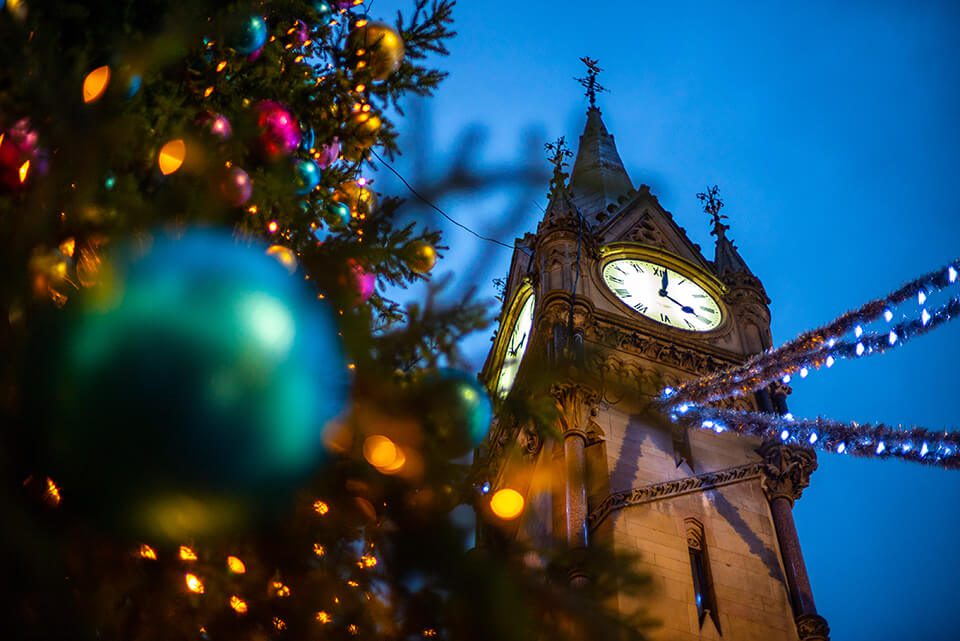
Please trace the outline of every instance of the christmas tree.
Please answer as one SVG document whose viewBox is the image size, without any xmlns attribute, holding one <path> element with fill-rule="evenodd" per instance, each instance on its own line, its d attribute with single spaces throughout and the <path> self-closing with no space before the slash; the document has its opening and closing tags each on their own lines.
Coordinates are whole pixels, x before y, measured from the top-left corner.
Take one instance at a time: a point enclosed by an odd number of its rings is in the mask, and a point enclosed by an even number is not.
<svg viewBox="0 0 960 641">
<path fill-rule="evenodd" d="M 387 22 L 360 1 L 92 2 L 7 0 L 0 18 L 0 269 L 2 381 L 2 573 L 13 626 L 8 638 L 55 639 L 446 639 L 643 638 L 643 617 L 614 613 L 612 594 L 642 587 L 645 581 L 602 548 L 526 550 L 511 540 L 511 524 L 523 508 L 508 493 L 489 496 L 487 480 L 467 456 L 487 438 L 494 400 L 462 365 L 457 342 L 490 321 L 485 308 L 469 300 L 446 306 L 434 298 L 401 308 L 388 292 L 428 277 L 443 247 L 438 233 L 417 224 L 397 225 L 398 200 L 377 194 L 370 154 L 392 158 L 405 95 L 430 95 L 445 75 L 428 64 L 453 36 L 451 0 L 411 0 L 410 10 Z M 505 413 L 531 419 L 549 439 L 553 408 L 534 388 L 526 399 L 514 394 Z M 590 581 L 569 585 L 573 566 Z"/>
</svg>

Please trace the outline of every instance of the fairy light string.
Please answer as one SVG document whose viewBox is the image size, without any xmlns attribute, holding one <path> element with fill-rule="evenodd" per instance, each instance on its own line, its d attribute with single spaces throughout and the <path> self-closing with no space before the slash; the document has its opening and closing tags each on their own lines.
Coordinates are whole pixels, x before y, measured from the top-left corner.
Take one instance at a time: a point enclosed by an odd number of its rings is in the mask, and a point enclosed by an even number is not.
<svg viewBox="0 0 960 641">
<path fill-rule="evenodd" d="M 764 412 L 737 410 L 709 405 L 733 397 L 742 396 L 778 381 L 789 384 L 792 375 L 798 372 L 802 378 L 823 367 L 831 367 L 840 360 L 884 353 L 957 318 L 960 314 L 960 295 L 954 290 L 946 302 L 936 307 L 927 304 L 928 298 L 935 293 L 957 285 L 960 260 L 917 278 L 885 297 L 873 300 L 818 329 L 807 332 L 780 348 L 757 355 L 742 365 L 696 379 L 673 388 L 665 388 L 658 403 L 671 419 L 693 427 L 720 432 L 730 431 L 841 454 L 864 457 L 894 458 L 951 469 L 960 469 L 960 432 L 888 425 L 883 423 L 842 422 L 826 418 L 796 419 L 790 414 L 778 415 Z M 906 320 L 893 324 L 896 308 L 913 298 L 919 309 Z M 864 326 L 882 318 L 888 324 L 881 329 L 864 330 Z"/>
</svg>

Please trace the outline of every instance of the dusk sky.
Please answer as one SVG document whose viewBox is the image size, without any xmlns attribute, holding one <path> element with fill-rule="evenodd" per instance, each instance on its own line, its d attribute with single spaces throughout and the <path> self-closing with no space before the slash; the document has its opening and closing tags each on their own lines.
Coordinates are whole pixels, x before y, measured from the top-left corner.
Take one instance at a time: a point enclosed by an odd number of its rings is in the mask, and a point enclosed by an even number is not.
<svg viewBox="0 0 960 641">
<path fill-rule="evenodd" d="M 438 63 L 452 74 L 435 98 L 423 104 L 426 127 L 407 130 L 397 168 L 419 185 L 443 175 L 460 136 L 469 126 L 483 129 L 466 147 L 472 166 L 479 170 L 529 159 L 531 131 L 541 169 L 547 170 L 541 144 L 564 134 L 575 151 L 587 103 L 573 77 L 583 75 L 578 56 L 598 57 L 605 71 L 600 80 L 611 91 L 597 100 L 635 186 L 645 182 L 712 258 L 708 221 L 694 194 L 717 183 L 728 207 L 730 234 L 770 295 L 775 345 L 960 256 L 960 216 L 957 211 L 960 126 L 960 4 L 920 2 L 693 3 L 536 1 L 505 3 L 460 0 L 450 57 Z M 955 544 L 960 528 L 960 473 L 890 461 L 856 459 L 820 453 L 820 468 L 794 510 L 817 604 L 837 641 L 901 639 L 955 639 L 955 589 L 960 566 Z M 844 362 L 796 384 L 789 402 L 795 415 L 949 428 L 960 426 L 958 383 L 960 326 L 957 322 L 888 354 L 859 362 Z M 441 196 L 436 203 L 461 222 L 507 242 L 536 226 L 546 202 L 546 180 L 527 189 L 511 186 Z M 444 229 L 449 257 L 439 264 L 492 298 L 492 278 L 505 276 L 511 252 L 480 241 L 418 209 L 415 214 Z M 489 346 L 488 332 L 468 345 L 471 362 L 478 369 Z M 376 188 L 403 196 L 402 186 L 379 171 Z M 388 16 L 408 1 L 375 2 L 371 12 Z"/>
</svg>

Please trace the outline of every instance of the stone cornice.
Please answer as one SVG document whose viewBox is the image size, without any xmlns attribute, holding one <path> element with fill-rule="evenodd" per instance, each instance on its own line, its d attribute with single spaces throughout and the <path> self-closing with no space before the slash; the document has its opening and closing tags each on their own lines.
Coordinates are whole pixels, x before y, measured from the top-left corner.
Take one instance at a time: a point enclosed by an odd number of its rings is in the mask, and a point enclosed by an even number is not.
<svg viewBox="0 0 960 641">
<path fill-rule="evenodd" d="M 703 491 L 759 478 L 764 464 L 756 462 L 727 469 L 641 487 L 614 493 L 607 496 L 588 515 L 588 526 L 591 531 L 595 530 L 611 513 L 627 507 L 639 505 L 686 494 Z"/>
</svg>

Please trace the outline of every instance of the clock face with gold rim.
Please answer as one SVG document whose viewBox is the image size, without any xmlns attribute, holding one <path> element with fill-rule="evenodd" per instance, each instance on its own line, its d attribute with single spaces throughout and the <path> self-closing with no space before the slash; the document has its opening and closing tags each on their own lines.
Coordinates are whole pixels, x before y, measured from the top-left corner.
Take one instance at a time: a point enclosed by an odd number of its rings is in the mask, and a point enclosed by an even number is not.
<svg viewBox="0 0 960 641">
<path fill-rule="evenodd" d="M 534 294 L 529 294 L 522 305 L 508 336 L 503 362 L 497 380 L 496 393 L 501 398 L 507 395 L 512 387 L 517 375 L 522 358 L 529 342 L 530 333 L 533 325 L 534 300 Z"/>
<path fill-rule="evenodd" d="M 626 258 L 611 261 L 603 267 L 602 274 L 604 282 L 621 301 L 642 315 L 659 323 L 683 330 L 701 332 L 712 330 L 719 326 L 722 320 L 720 304 L 700 285 L 686 276 L 667 267 L 647 260 Z"/>
</svg>

